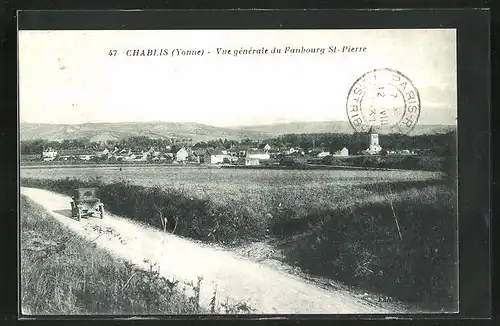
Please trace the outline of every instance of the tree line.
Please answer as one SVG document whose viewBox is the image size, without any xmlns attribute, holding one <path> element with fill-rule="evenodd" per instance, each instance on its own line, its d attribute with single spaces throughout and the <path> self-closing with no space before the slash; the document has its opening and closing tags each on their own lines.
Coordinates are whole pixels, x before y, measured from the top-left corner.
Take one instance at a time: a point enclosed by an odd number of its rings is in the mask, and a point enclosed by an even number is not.
<svg viewBox="0 0 500 326">
<path fill-rule="evenodd" d="M 359 152 L 368 148 L 369 144 L 369 139 L 367 134 L 360 133 L 348 134 L 326 133 L 318 133 L 314 134 L 288 134 L 278 137 L 266 140 L 270 146 L 287 147 L 299 147 L 305 150 L 316 148 L 320 148 L 327 151 L 333 152 L 345 147 L 352 153 Z M 456 146 L 456 132 L 447 132 L 449 133 L 426 135 L 421 135 L 413 136 L 397 134 L 379 134 L 379 142 L 383 149 L 397 150 L 412 149 L 426 150 L 430 155 L 445 156 L 450 154 L 449 151 Z"/>
<path fill-rule="evenodd" d="M 211 148 L 228 148 L 240 146 L 257 146 L 262 143 L 266 143 L 275 148 L 282 148 L 299 147 L 306 151 L 317 148 L 327 151 L 333 152 L 345 147 L 352 153 L 356 153 L 366 149 L 369 144 L 368 135 L 359 133 L 349 134 L 325 133 L 317 133 L 315 134 L 288 134 L 259 141 L 247 138 L 240 141 L 224 139 L 217 139 L 193 143 L 189 140 L 177 141 L 168 138 L 164 139 L 154 139 L 144 136 L 134 136 L 114 141 L 108 141 L 104 143 L 92 142 L 88 139 L 66 139 L 61 142 L 44 140 L 44 139 L 21 141 L 20 148 L 21 154 L 41 154 L 43 149 L 50 148 L 57 150 L 85 149 L 90 150 L 112 149 L 115 147 L 136 150 L 146 150 L 153 146 L 156 150 L 165 150 L 169 145 L 172 152 L 184 146 L 200 149 Z M 396 150 L 411 149 L 425 150 L 429 155 L 444 156 L 454 155 L 456 144 L 456 132 L 440 134 L 411 136 L 395 134 L 379 134 L 379 142 L 383 149 Z"/>
</svg>

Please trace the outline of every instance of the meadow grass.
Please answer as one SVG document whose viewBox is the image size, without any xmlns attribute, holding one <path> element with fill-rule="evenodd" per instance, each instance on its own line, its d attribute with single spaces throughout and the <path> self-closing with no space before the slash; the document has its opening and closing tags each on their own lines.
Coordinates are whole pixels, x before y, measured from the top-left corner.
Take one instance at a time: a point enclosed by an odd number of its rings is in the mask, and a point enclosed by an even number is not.
<svg viewBox="0 0 500 326">
<path fill-rule="evenodd" d="M 347 285 L 386 295 L 388 300 L 398 300 L 416 305 L 423 311 L 456 311 L 458 302 L 457 228 L 456 197 L 453 190 L 446 185 L 431 185 L 420 188 L 411 188 L 395 192 L 390 185 L 386 185 L 385 189 L 381 188 L 372 196 L 366 198 L 356 205 L 343 205 L 336 209 L 312 212 L 303 218 L 292 221 L 286 219 L 281 229 L 287 230 L 280 245 L 287 259 L 312 274 L 340 280 Z"/>
<path fill-rule="evenodd" d="M 125 261 L 118 260 L 104 250 L 96 248 L 94 244 L 71 232 L 50 216 L 42 207 L 21 195 L 20 227 L 21 231 L 21 297 L 22 313 L 26 315 L 47 315 L 128 314 L 132 315 L 149 314 L 198 314 L 221 313 L 241 313 L 241 307 L 246 311 L 251 308 L 242 303 L 215 306 L 216 292 L 212 298 L 213 304 L 210 309 L 200 307 L 199 300 L 200 283 L 187 285 L 194 294 L 186 295 L 186 286 L 182 292 L 179 281 L 166 279 L 152 266 L 147 270 L 140 269 Z"/>
<path fill-rule="evenodd" d="M 392 299 L 418 305 L 424 310 L 456 309 L 456 242 L 456 189 L 440 179 L 418 181 L 344 182 L 307 182 L 307 174 L 303 174 L 302 182 L 293 181 L 277 184 L 239 184 L 234 188 L 193 184 L 193 188 L 166 186 L 142 186 L 125 182 L 102 182 L 102 180 L 55 179 L 22 179 L 23 186 L 44 188 L 69 195 L 74 188 L 85 186 L 98 186 L 102 200 L 111 212 L 161 228 L 158 207 L 166 217 L 178 217 L 176 233 L 194 239 L 230 245 L 244 244 L 272 237 L 281 240 L 281 247 L 288 262 L 312 274 L 329 277 L 346 284 L 387 295 Z M 175 229 L 171 223 L 169 230 Z"/>
</svg>

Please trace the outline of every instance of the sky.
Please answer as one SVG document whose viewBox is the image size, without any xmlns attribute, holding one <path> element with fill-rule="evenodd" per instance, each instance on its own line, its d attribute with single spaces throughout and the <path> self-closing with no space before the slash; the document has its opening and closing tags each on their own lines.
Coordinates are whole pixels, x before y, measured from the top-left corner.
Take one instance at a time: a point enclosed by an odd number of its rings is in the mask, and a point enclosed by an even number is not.
<svg viewBox="0 0 500 326">
<path fill-rule="evenodd" d="M 19 117 L 21 122 L 74 124 L 92 122 L 144 122 L 148 121 L 195 122 L 218 126 L 235 126 L 290 122 L 331 121 L 347 121 L 346 100 L 350 88 L 357 79 L 365 73 L 376 68 L 389 68 L 397 70 L 408 76 L 418 90 L 421 100 L 420 124 L 455 124 L 457 113 L 456 50 L 456 32 L 453 28 L 427 30 L 209 30 L 141 31 L 19 31 Z M 311 54 L 217 55 L 217 48 L 234 50 L 244 48 L 287 48 L 326 48 L 336 46 L 366 47 L 366 52 Z M 167 49 L 169 53 L 178 48 L 204 51 L 204 56 L 177 56 L 133 57 L 124 55 L 128 49 Z M 117 50 L 117 56 L 109 56 L 110 50 Z"/>
</svg>

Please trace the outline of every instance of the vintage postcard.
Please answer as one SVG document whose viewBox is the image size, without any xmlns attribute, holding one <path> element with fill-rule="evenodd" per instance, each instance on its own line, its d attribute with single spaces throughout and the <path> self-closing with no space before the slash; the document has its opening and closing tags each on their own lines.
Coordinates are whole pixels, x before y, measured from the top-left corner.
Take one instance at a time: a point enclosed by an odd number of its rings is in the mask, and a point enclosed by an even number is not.
<svg viewBox="0 0 500 326">
<path fill-rule="evenodd" d="M 340 314 L 384 314 L 451 313 L 458 312 L 457 157 L 457 30 L 443 29 L 244 30 L 19 30 L 20 212 L 21 308 L 23 315 Z"/>
</svg>

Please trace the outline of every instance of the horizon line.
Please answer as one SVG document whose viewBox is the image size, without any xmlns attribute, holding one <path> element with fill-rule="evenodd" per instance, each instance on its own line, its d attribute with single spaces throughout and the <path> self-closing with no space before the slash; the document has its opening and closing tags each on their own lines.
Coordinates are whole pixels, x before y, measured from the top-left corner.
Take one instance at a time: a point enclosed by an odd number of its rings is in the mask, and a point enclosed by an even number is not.
<svg viewBox="0 0 500 326">
<path fill-rule="evenodd" d="M 240 125 L 230 125 L 224 126 L 198 122 L 192 121 L 171 121 L 153 120 L 148 121 L 123 121 L 91 122 L 67 123 L 36 122 L 26 121 L 19 121 L 19 124 L 27 124 L 50 125 L 71 125 L 78 126 L 76 125 L 95 124 L 137 124 L 160 123 L 185 124 L 196 124 L 209 126 L 213 127 L 224 128 L 241 128 L 250 127 L 269 126 L 283 124 L 306 123 L 333 123 L 337 122 L 344 123 L 349 123 L 349 121 L 343 120 L 330 120 L 308 121 L 301 120 L 301 121 L 276 122 L 256 124 Z M 420 125 L 430 126 L 434 125 L 435 126 L 441 125 L 450 126 L 457 126 L 457 119 L 455 119 L 454 123 L 425 123 Z"/>
</svg>

